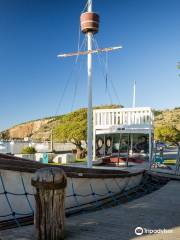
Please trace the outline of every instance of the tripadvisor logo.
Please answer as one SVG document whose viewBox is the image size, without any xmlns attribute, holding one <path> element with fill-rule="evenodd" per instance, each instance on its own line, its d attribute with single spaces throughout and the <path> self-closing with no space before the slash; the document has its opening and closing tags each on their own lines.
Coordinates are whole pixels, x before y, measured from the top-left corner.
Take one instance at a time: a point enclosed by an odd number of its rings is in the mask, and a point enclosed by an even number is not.
<svg viewBox="0 0 180 240">
<path fill-rule="evenodd" d="M 135 234 L 140 236 L 141 235 L 143 234 L 143 228 L 141 227 L 136 227 L 135 230 Z"/>
<path fill-rule="evenodd" d="M 171 229 L 149 229 L 140 227 L 136 227 L 135 230 L 135 234 L 139 236 L 143 234 L 166 234 L 171 233 L 174 231 Z"/>
</svg>

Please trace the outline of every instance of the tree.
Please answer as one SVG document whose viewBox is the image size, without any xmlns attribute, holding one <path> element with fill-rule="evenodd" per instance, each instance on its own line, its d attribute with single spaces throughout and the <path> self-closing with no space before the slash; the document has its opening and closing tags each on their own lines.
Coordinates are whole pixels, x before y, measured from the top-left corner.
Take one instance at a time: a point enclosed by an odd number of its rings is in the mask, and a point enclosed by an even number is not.
<svg viewBox="0 0 180 240">
<path fill-rule="evenodd" d="M 56 141 L 65 142 L 69 141 L 73 143 L 76 147 L 77 151 L 77 157 L 79 158 L 83 158 L 85 150 L 83 149 L 81 145 L 81 141 L 86 141 L 87 135 L 87 109 L 83 108 L 84 109 L 78 109 L 80 110 L 68 114 L 62 117 L 59 122 L 58 127 L 57 125 L 54 129 L 54 138 Z"/>
<path fill-rule="evenodd" d="M 154 115 L 156 117 L 160 115 L 161 113 L 162 115 L 162 111 L 161 110 L 157 110 L 153 109 Z"/>
<path fill-rule="evenodd" d="M 161 127 L 156 127 L 155 130 L 155 140 L 159 140 L 165 142 L 169 142 L 178 144 L 180 141 L 180 131 L 173 126 L 159 126 Z"/>
<path fill-rule="evenodd" d="M 86 149 L 84 149 L 81 145 L 83 140 L 87 143 L 86 138 L 87 140 L 87 109 L 83 108 L 68 114 L 58 117 L 58 124 L 54 129 L 54 137 L 55 141 L 64 142 L 70 141 L 72 143 L 76 146 L 77 152 L 77 158 L 81 158 L 85 157 Z M 104 105 L 100 106 L 94 107 L 94 109 L 100 109 L 98 108 L 106 109 L 110 108 L 111 109 L 123 107 L 120 105 Z"/>
<path fill-rule="evenodd" d="M 0 133 L 0 139 L 7 140 L 11 139 L 10 138 L 9 132 L 10 131 L 6 130 Z"/>
</svg>

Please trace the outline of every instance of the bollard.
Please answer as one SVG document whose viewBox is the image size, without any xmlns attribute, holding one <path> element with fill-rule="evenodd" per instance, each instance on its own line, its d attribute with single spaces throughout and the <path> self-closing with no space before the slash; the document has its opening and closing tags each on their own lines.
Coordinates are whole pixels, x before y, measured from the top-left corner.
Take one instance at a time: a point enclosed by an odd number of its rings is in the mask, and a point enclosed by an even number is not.
<svg viewBox="0 0 180 240">
<path fill-rule="evenodd" d="M 46 168 L 42 168 L 37 171 L 31 181 L 31 183 L 36 189 L 35 199 L 36 203 L 35 222 L 38 240 L 55 240 L 64 239 L 64 228 L 65 212 L 64 207 L 65 193 L 65 189 L 67 184 L 67 180 L 66 176 L 64 172 L 61 168 L 53 167 L 48 167 Z"/>
</svg>

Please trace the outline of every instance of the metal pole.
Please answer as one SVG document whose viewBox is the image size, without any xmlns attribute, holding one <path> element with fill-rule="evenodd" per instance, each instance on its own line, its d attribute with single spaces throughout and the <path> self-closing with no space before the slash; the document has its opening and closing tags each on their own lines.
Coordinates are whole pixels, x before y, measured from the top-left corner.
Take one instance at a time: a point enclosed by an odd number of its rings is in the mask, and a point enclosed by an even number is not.
<svg viewBox="0 0 180 240">
<path fill-rule="evenodd" d="M 127 156 L 126 163 L 126 167 L 128 167 L 129 163 L 129 146 L 130 140 L 129 142 L 130 138 L 129 133 L 128 134 L 128 138 L 127 151 Z"/>
<path fill-rule="evenodd" d="M 51 130 L 51 141 L 50 145 L 51 143 L 51 149 L 50 147 L 52 153 L 53 151 L 53 130 Z"/>
<path fill-rule="evenodd" d="M 112 145 L 111 149 L 112 148 L 111 152 L 111 156 L 113 156 L 113 149 L 114 139 L 114 135 L 112 135 L 112 140 L 111 147 Z"/>
<path fill-rule="evenodd" d="M 96 130 L 97 129 L 93 128 L 93 159 L 96 159 Z M 95 122 L 93 122 L 93 126 L 95 126 Z M 93 119 L 95 119 L 94 116 L 93 114 Z"/>
<path fill-rule="evenodd" d="M 136 81 L 134 81 L 133 90 L 133 100 L 132 107 L 135 108 L 136 104 Z M 131 133 L 131 154 L 133 157 L 133 133 Z"/>
<path fill-rule="evenodd" d="M 105 158 L 106 156 L 106 142 L 105 133 L 104 135 L 104 139 L 103 137 L 104 141 L 104 154 L 103 152 Z"/>
<path fill-rule="evenodd" d="M 131 107 L 135 108 L 136 104 L 136 81 L 134 81 L 133 90 L 133 106 Z"/>
<path fill-rule="evenodd" d="M 120 151 L 121 145 L 122 135 L 120 131 L 119 139 L 119 143 L 118 156 L 118 165 L 119 167 L 120 157 Z"/>
<path fill-rule="evenodd" d="M 149 134 L 149 171 L 151 168 L 152 154 L 152 134 L 150 129 Z"/>
<path fill-rule="evenodd" d="M 131 145 L 130 150 L 131 148 L 131 154 L 133 157 L 133 133 L 130 134 Z"/>
<path fill-rule="evenodd" d="M 178 147 L 177 156 L 176 163 L 175 174 L 178 175 L 180 166 L 180 146 L 178 143 Z"/>
<path fill-rule="evenodd" d="M 153 159 L 152 164 L 154 164 L 156 163 L 157 149 L 157 142 L 155 142 L 155 150 L 153 152 L 153 157 L 152 161 Z"/>
<path fill-rule="evenodd" d="M 92 166 L 92 53 L 88 53 L 87 57 L 87 61 L 88 77 L 88 112 L 87 116 L 88 120 L 87 126 L 88 130 L 87 143 L 88 141 L 88 154 L 87 165 L 90 169 Z M 91 50 L 92 50 L 92 34 L 93 33 L 89 32 L 87 34 L 87 39 L 88 51 Z M 88 12 L 92 12 L 92 0 L 88 0 Z"/>
</svg>

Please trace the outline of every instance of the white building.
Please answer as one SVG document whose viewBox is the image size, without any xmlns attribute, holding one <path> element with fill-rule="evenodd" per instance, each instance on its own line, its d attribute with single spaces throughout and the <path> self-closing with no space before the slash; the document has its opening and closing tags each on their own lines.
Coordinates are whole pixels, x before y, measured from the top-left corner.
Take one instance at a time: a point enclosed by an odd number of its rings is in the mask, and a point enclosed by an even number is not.
<svg viewBox="0 0 180 240">
<path fill-rule="evenodd" d="M 152 145 L 154 132 L 154 128 L 153 124 L 154 120 L 154 115 L 152 109 L 148 107 L 140 107 L 136 108 L 129 108 L 107 109 L 99 109 L 93 111 L 93 159 L 94 158 L 110 155 L 114 155 L 121 150 L 123 151 L 123 146 L 129 149 L 131 149 L 131 152 L 136 151 L 148 153 L 151 159 Z"/>
</svg>

